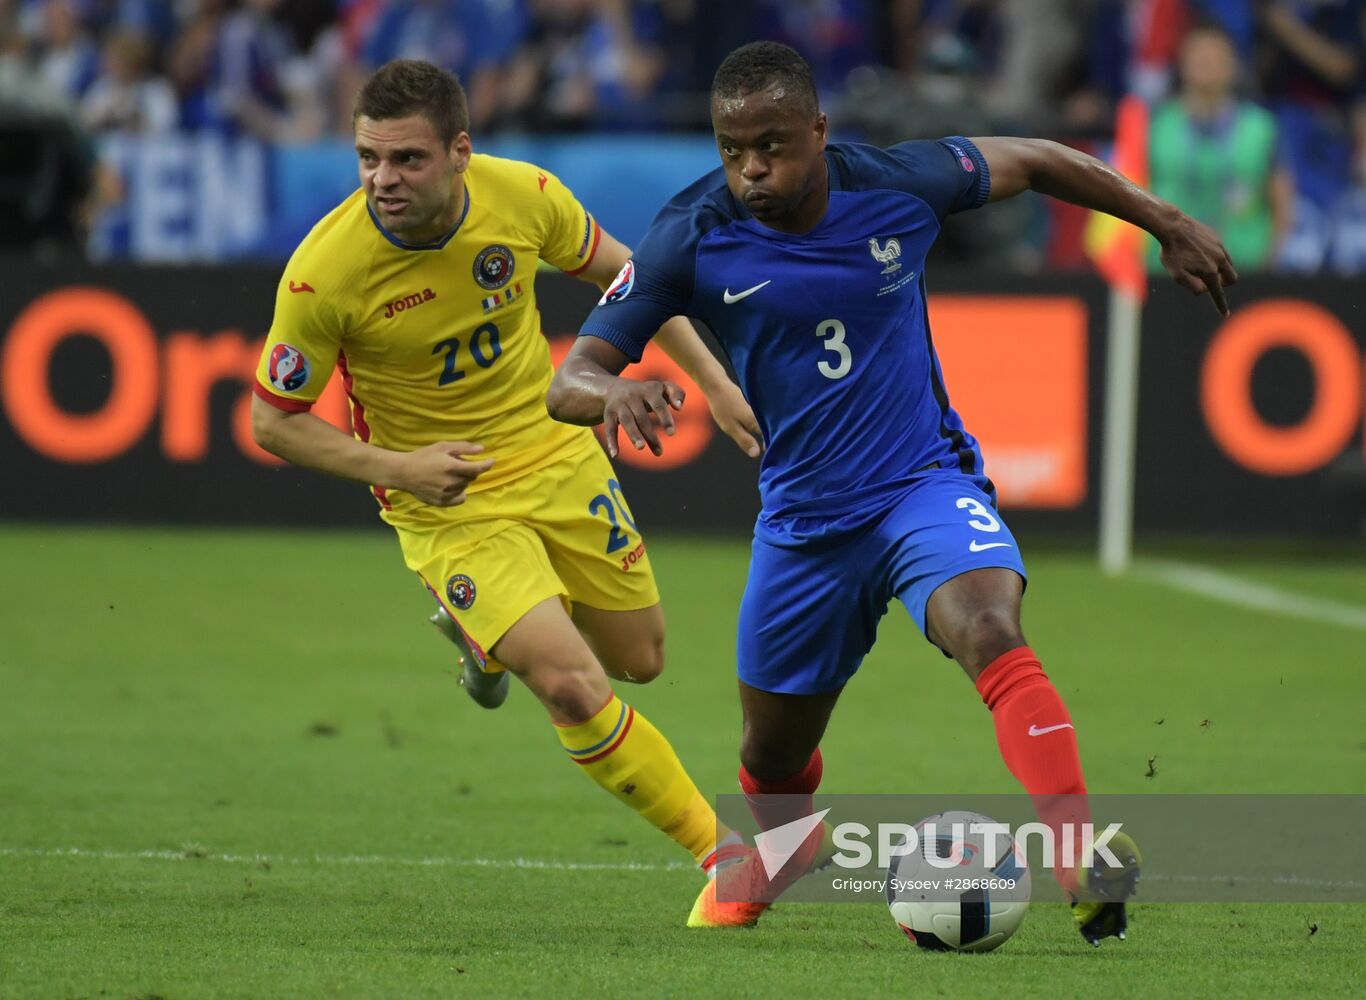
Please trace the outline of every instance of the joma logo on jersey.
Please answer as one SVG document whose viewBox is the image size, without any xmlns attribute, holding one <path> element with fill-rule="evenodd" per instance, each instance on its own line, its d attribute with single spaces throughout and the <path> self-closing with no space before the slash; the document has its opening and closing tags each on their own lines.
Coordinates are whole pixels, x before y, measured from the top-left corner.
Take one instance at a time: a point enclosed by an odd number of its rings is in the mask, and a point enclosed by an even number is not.
<svg viewBox="0 0 1366 1000">
<path fill-rule="evenodd" d="M 384 318 L 392 318 L 395 314 L 417 306 L 434 299 L 436 295 L 432 289 L 426 287 L 422 292 L 410 294 L 388 304 L 385 309 Z"/>
<path fill-rule="evenodd" d="M 645 554 L 645 545 L 642 541 L 630 552 L 625 556 L 621 558 L 621 570 L 625 572 L 629 571 Z"/>
<path fill-rule="evenodd" d="M 882 274 L 887 275 L 892 274 L 899 270 L 902 266 L 899 262 L 902 252 L 901 245 L 895 237 L 888 240 L 885 247 L 879 244 L 878 238 L 874 237 L 869 239 L 869 249 L 872 256 L 878 263 L 883 264 Z"/>
</svg>

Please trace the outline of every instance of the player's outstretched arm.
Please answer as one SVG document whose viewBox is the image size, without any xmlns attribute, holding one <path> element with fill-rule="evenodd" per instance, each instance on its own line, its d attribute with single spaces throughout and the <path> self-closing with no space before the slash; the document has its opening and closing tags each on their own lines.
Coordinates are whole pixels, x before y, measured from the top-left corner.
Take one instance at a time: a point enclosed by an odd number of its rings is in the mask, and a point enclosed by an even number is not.
<svg viewBox="0 0 1366 1000">
<path fill-rule="evenodd" d="M 1162 263 L 1173 279 L 1196 295 L 1208 293 L 1222 316 L 1229 312 L 1223 288 L 1237 281 L 1235 268 L 1217 233 L 1210 227 L 1186 215 L 1175 206 L 1143 190 L 1098 159 L 1058 143 L 1034 139 L 991 137 L 971 139 L 987 162 L 991 180 L 991 202 L 1031 190 L 1121 218 L 1149 232 L 1160 242 Z"/>
<path fill-rule="evenodd" d="M 757 420 L 743 394 L 685 317 L 672 317 L 658 331 L 654 338 L 661 348 L 702 389 L 717 425 L 748 455 L 757 458 L 762 452 L 762 438 Z M 597 251 L 590 265 L 579 276 L 606 291 L 630 256 L 631 250 L 603 230 Z"/>
<path fill-rule="evenodd" d="M 614 458 L 618 452 L 618 429 L 623 430 L 637 451 L 648 445 L 656 456 L 664 452 L 657 433 L 658 426 L 671 436 L 676 426 L 671 412 L 682 408 L 685 394 L 681 387 L 669 381 L 628 379 L 619 375 L 630 360 L 622 351 L 606 341 L 592 336 L 580 336 L 554 376 L 546 397 L 547 410 L 554 419 L 567 423 L 590 426 L 603 422 L 609 454 Z"/>
<path fill-rule="evenodd" d="M 680 316 L 672 318 L 662 326 L 654 339 L 665 352 L 701 389 L 707 400 L 715 422 L 750 458 L 758 458 L 762 452 L 762 436 L 756 417 L 744 396 L 686 318 Z"/>
<path fill-rule="evenodd" d="M 407 491 L 429 505 L 452 506 L 464 503 L 466 486 L 493 465 L 492 459 L 472 460 L 466 457 L 481 453 L 483 446 L 461 442 L 440 442 L 410 453 L 392 451 L 362 442 L 308 412 L 286 412 L 255 396 L 252 400 L 252 431 L 257 445 L 294 465 L 366 484 Z"/>
</svg>

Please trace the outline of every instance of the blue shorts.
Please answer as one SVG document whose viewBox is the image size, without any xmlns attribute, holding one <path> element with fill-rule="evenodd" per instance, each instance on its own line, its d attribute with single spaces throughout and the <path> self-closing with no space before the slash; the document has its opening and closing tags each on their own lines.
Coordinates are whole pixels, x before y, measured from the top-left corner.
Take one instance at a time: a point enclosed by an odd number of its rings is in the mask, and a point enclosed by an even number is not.
<svg viewBox="0 0 1366 1000">
<path fill-rule="evenodd" d="M 781 546 L 756 538 L 738 625 L 738 671 L 740 680 L 754 688 L 777 693 L 812 694 L 840 689 L 852 676 L 875 641 L 877 627 L 893 595 L 901 600 L 924 634 L 927 604 L 934 591 L 945 582 L 970 570 L 1004 567 L 1026 577 L 1017 542 L 995 510 L 994 501 L 970 478 L 954 473 L 926 475 L 896 497 L 884 512 L 858 529 L 833 536 L 811 538 L 796 546 Z"/>
</svg>

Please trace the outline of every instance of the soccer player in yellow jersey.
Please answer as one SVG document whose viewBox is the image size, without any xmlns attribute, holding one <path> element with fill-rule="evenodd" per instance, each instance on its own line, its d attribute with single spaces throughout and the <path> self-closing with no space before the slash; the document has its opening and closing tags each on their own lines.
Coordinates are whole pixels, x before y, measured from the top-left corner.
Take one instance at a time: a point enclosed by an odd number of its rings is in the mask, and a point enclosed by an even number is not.
<svg viewBox="0 0 1366 1000">
<path fill-rule="evenodd" d="M 616 698 L 606 675 L 641 683 L 655 678 L 663 667 L 664 622 L 648 558 L 610 464 L 590 429 L 553 422 L 544 404 L 553 369 L 535 305 L 534 278 L 541 260 L 607 289 L 630 251 L 603 231 L 558 179 L 530 164 L 472 154 L 465 97 L 455 77 L 426 63 L 400 60 L 382 66 L 357 97 L 353 118 L 361 188 L 320 221 L 292 255 L 279 285 L 273 324 L 259 366 L 252 416 L 257 443 L 294 464 L 371 485 L 383 518 L 397 530 L 404 557 L 442 607 L 436 620 L 463 651 L 476 700 L 496 706 L 506 688 L 505 667 L 542 701 L 565 749 L 593 780 L 688 850 L 709 874 L 715 865 L 716 817 L 663 736 L 643 716 Z M 719 425 L 753 457 L 760 452 L 757 423 L 743 397 L 685 320 L 674 318 L 659 334 L 665 350 L 703 387 Z M 353 437 L 308 412 L 335 368 L 340 368 L 351 402 Z M 666 433 L 673 423 L 667 406 L 656 416 Z M 669 385 L 672 408 L 682 405 L 681 392 Z"/>
</svg>

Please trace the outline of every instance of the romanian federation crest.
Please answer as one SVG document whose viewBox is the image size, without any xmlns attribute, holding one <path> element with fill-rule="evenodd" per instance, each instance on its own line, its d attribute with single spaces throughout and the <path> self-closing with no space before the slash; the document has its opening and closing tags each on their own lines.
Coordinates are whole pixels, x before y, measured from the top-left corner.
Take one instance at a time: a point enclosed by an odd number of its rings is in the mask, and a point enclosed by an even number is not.
<svg viewBox="0 0 1366 1000">
<path fill-rule="evenodd" d="M 468 610 L 474 602 L 476 597 L 476 588 L 471 578 L 463 574 L 456 574 L 449 579 L 446 589 L 448 599 L 453 607 L 462 611 Z"/>
<path fill-rule="evenodd" d="M 511 280 L 515 266 L 515 260 L 511 249 L 502 244 L 494 244 L 486 247 L 478 253 L 474 261 L 473 274 L 476 281 L 483 289 L 496 290 L 502 288 Z"/>
</svg>

